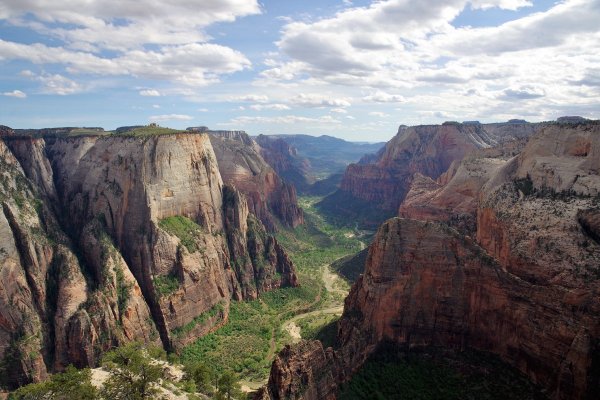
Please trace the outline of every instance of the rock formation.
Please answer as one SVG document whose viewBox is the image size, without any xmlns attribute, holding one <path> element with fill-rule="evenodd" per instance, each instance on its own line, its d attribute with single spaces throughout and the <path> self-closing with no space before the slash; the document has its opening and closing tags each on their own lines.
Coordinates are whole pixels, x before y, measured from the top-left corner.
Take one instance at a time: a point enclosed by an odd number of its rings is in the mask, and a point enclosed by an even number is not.
<svg viewBox="0 0 600 400">
<path fill-rule="evenodd" d="M 163 344 L 166 349 L 176 348 L 217 327 L 227 320 L 230 301 L 255 298 L 262 292 L 281 286 L 297 284 L 293 265 L 276 240 L 266 232 L 262 223 L 251 215 L 244 195 L 223 183 L 208 135 L 189 133 L 137 136 L 132 134 L 111 135 L 100 132 L 83 136 L 53 132 L 47 135 L 39 132 L 15 135 L 4 129 L 0 145 L 0 201 L 3 211 L 0 216 L 0 347 L 4 384 L 11 387 L 44 378 L 48 372 L 60 370 L 70 363 L 80 366 L 95 365 L 105 349 L 130 341 Z"/>
<path fill-rule="evenodd" d="M 400 209 L 407 216 L 429 220 L 393 218 L 381 226 L 369 250 L 364 273 L 353 286 L 338 326 L 339 350 L 324 350 L 321 356 L 315 343 L 307 351 L 289 349 L 274 363 L 269 384 L 261 393 L 263 398 L 280 399 L 283 392 L 289 398 L 318 399 L 335 397 L 335 383 L 345 382 L 381 344 L 390 342 L 408 351 L 436 346 L 460 350 L 471 348 L 495 354 L 545 389 L 552 399 L 594 399 L 600 390 L 600 246 L 598 240 L 600 173 L 600 124 L 596 121 L 583 124 L 546 124 L 527 144 L 519 155 L 508 157 L 507 149 L 481 153 L 454 165 L 437 181 L 421 176 L 415 178 L 409 195 Z M 320 377 L 332 376 L 321 392 L 314 392 Z M 471 223 L 464 225 L 454 223 L 452 217 L 466 215 Z M 291 380 L 288 373 L 292 365 L 296 368 Z M 314 353 L 315 364 L 305 358 Z"/>
<path fill-rule="evenodd" d="M 289 144 L 282 138 L 263 135 L 259 135 L 254 139 L 259 146 L 259 151 L 264 160 L 276 171 L 278 175 L 291 184 L 301 193 L 307 190 L 314 183 L 315 179 L 311 172 L 311 166 L 309 160 L 298 155 L 297 149 Z"/>
<path fill-rule="evenodd" d="M 387 218 L 397 214 L 399 207 L 409 190 L 416 172 L 435 180 L 449 168 L 454 161 L 459 161 L 475 150 L 488 148 L 512 139 L 530 136 L 540 126 L 533 124 L 470 124 L 447 123 L 440 125 L 407 127 L 401 126 L 396 136 L 386 144 L 385 150 L 380 153 L 376 162 L 368 164 L 362 163 L 348 165 L 339 190 L 323 200 L 319 205 L 328 213 L 347 220 L 355 221 L 364 226 L 374 228 Z"/>
<path fill-rule="evenodd" d="M 276 231 L 277 221 L 288 227 L 296 227 L 303 222 L 303 214 L 297 203 L 296 191 L 294 186 L 283 181 L 273 169 L 265 161 L 259 153 L 259 148 L 249 136 L 243 131 L 208 131 L 216 157 L 222 179 L 226 184 L 233 185 L 245 195 L 250 212 L 260 220 L 270 232 Z"/>
</svg>

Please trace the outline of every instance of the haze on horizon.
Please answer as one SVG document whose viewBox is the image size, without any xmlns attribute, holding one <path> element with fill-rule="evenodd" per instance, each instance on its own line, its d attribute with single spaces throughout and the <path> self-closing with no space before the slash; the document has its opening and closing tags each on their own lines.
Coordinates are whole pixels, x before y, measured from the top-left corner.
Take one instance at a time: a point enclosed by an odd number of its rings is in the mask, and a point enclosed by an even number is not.
<svg viewBox="0 0 600 400">
<path fill-rule="evenodd" d="M 84 8 L 76 0 L 3 0 L 0 4 L 0 123 L 16 128 L 36 128 L 52 126 L 101 126 L 109 130 L 119 126 L 153 122 L 176 128 L 202 124 L 215 129 L 243 129 L 254 135 L 291 133 L 326 134 L 350 140 L 374 141 L 390 139 L 399 124 L 439 123 L 448 120 L 494 122 L 517 118 L 533 121 L 551 120 L 566 114 L 598 119 L 600 98 L 600 0 L 531 1 L 523 0 L 420 1 L 396 0 L 308 0 L 302 2 L 270 0 L 195 0 L 157 1 L 89 0 Z"/>
</svg>

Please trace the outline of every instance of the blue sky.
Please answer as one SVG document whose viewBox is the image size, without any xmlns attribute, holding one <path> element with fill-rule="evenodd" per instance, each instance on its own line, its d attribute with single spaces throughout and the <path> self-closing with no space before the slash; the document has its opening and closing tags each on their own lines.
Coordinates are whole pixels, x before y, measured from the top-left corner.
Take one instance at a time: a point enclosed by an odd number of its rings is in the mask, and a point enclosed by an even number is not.
<svg viewBox="0 0 600 400">
<path fill-rule="evenodd" d="M 473 0 L 469 1 L 347 0 L 172 0 L 88 0 L 84 8 L 78 0 L 3 0 L 0 4 L 0 123 L 11 127 L 96 126 L 113 129 L 119 126 L 153 122 L 176 128 L 203 125 L 216 129 L 243 129 L 252 134 L 283 134 L 287 133 L 328 134 L 351 140 L 388 140 L 401 124 L 440 123 L 447 120 L 503 121 L 515 117 L 532 121 L 549 120 L 565 114 L 599 118 L 600 92 L 600 0 L 583 1 Z"/>
</svg>

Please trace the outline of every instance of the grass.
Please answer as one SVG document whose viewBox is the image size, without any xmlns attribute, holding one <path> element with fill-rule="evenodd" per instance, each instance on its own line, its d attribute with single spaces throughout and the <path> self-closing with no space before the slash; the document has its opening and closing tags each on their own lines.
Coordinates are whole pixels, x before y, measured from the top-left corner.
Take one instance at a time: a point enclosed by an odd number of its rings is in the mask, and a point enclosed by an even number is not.
<svg viewBox="0 0 600 400">
<path fill-rule="evenodd" d="M 196 239 L 198 235 L 202 233 L 202 228 L 197 223 L 186 217 L 182 216 L 173 216 L 159 220 L 159 227 L 168 233 L 179 238 L 182 245 L 186 247 L 189 252 L 193 253 L 199 250 L 199 247 Z"/>
<path fill-rule="evenodd" d="M 119 135 L 133 137 L 148 137 L 152 136 L 173 134 L 182 133 L 188 133 L 185 131 L 168 128 L 156 126 L 144 126 L 127 131 Z"/>
<path fill-rule="evenodd" d="M 179 287 L 179 281 L 176 276 L 168 275 L 159 275 L 153 278 L 153 283 L 155 290 L 159 297 L 164 297 L 168 296 L 176 291 Z"/>
<path fill-rule="evenodd" d="M 203 337 L 182 349 L 181 356 L 183 362 L 200 361 L 219 373 L 229 369 L 238 374 L 243 381 L 256 382 L 263 382 L 267 379 L 273 358 L 283 346 L 292 342 L 292 338 L 282 328 L 286 320 L 303 313 L 329 307 L 333 297 L 327 291 L 322 280 L 322 266 L 331 262 L 338 258 L 359 250 L 361 246 L 359 240 L 350 236 L 351 230 L 337 228 L 326 223 L 313 206 L 319 198 L 301 198 L 299 202 L 305 210 L 306 224 L 291 230 L 280 227 L 277 237 L 278 241 L 286 248 L 297 269 L 300 287 L 278 289 L 264 294 L 257 300 L 231 303 L 228 323 L 214 332 Z M 330 326 L 333 316 L 326 315 L 306 322 L 308 334 L 317 336 L 323 326 Z"/>
</svg>

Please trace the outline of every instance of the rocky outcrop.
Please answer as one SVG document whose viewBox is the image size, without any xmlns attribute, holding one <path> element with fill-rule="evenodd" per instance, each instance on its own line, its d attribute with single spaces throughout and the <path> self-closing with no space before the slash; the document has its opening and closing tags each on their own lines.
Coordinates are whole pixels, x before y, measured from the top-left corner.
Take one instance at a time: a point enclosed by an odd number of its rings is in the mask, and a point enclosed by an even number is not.
<svg viewBox="0 0 600 400">
<path fill-rule="evenodd" d="M 167 349 L 184 345 L 224 323 L 227 319 L 230 301 L 253 298 L 265 291 L 282 286 L 298 285 L 293 264 L 274 238 L 267 233 L 261 222 L 250 215 L 244 195 L 223 185 L 209 137 L 203 134 L 178 134 L 139 137 L 114 135 L 58 136 L 52 134 L 38 138 L 23 135 L 6 137 L 0 142 L 0 170 L 2 181 L 0 227 L 2 250 L 0 254 L 0 334 L 5 386 L 15 386 L 44 378 L 49 371 L 60 370 L 70 363 L 80 366 L 95 365 L 105 350 L 130 341 L 162 343 Z"/>
<path fill-rule="evenodd" d="M 298 207 L 295 187 L 282 180 L 279 176 L 265 161 L 259 153 L 258 147 L 245 132 L 235 132 L 225 131 L 221 134 L 217 131 L 209 131 L 213 148 L 215 153 L 220 173 L 224 182 L 235 187 L 245 195 L 251 213 L 255 215 L 271 232 L 275 231 L 278 223 L 288 227 L 295 227 L 303 223 L 303 211 Z"/>
<path fill-rule="evenodd" d="M 598 223 L 598 163 L 600 159 L 600 123 L 589 122 L 575 125 L 547 124 L 532 138 L 519 155 L 507 158 L 505 151 L 488 152 L 455 164 L 436 181 L 417 175 L 410 194 L 401 210 L 410 216 L 435 220 L 435 222 L 393 217 L 381 226 L 369 250 L 364 273 L 355 284 L 346 300 L 344 312 L 338 326 L 338 349 L 331 358 L 332 362 L 313 374 L 319 376 L 333 374 L 337 383 L 346 381 L 381 344 L 391 343 L 407 352 L 433 346 L 461 350 L 471 348 L 495 354 L 522 372 L 555 399 L 594 399 L 600 389 L 600 248 L 597 241 Z M 475 217 L 475 231 L 452 227 L 452 217 L 463 213 Z M 270 382 L 284 381 L 286 367 L 273 368 Z M 303 356 L 299 353 L 290 360 L 301 368 Z M 313 398 L 295 391 L 297 398 Z M 301 376 L 307 367 L 296 372 Z"/>
<path fill-rule="evenodd" d="M 406 196 L 416 173 L 435 180 L 447 170 L 454 161 L 460 161 L 467 155 L 477 150 L 491 147 L 516 138 L 527 137 L 539 129 L 539 125 L 531 124 L 470 124 L 447 123 L 440 125 L 407 127 L 401 126 L 396 136 L 386 145 L 385 150 L 381 152 L 376 162 L 369 164 L 350 164 L 346 170 L 339 190 L 322 201 L 319 206 L 330 214 L 350 220 L 358 220 L 359 224 L 370 227 L 376 227 L 385 219 L 397 214 L 400 205 Z"/>
<path fill-rule="evenodd" d="M 335 355 L 332 348 L 324 349 L 320 341 L 305 341 L 293 347 L 288 345 L 278 354 L 272 365 L 269 383 L 259 391 L 255 397 L 256 400 L 294 400 L 298 399 L 311 400 L 323 399 L 327 400 L 336 398 L 337 384 L 335 374 Z"/>
</svg>

